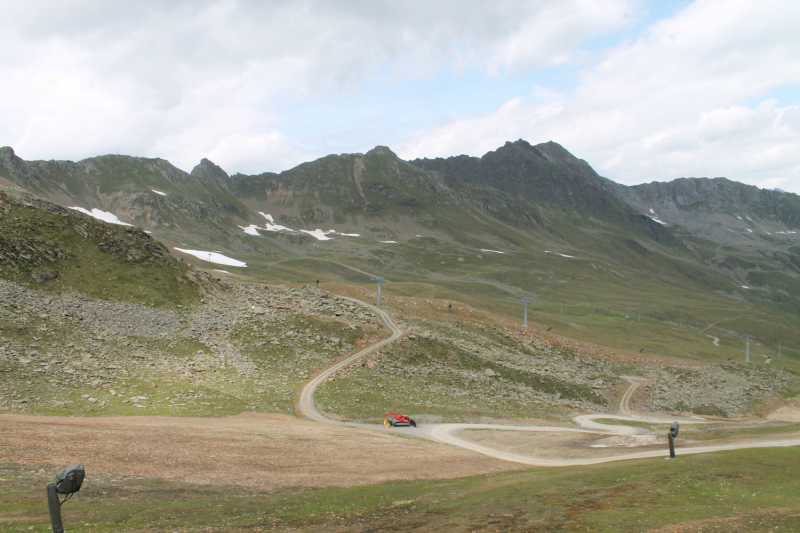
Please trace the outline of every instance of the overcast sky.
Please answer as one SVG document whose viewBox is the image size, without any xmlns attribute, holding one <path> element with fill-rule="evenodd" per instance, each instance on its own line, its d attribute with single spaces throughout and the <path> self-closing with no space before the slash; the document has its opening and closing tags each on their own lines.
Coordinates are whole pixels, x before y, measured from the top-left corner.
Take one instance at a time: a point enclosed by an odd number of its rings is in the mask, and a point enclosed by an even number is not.
<svg viewBox="0 0 800 533">
<path fill-rule="evenodd" d="M 161 157 L 188 171 L 205 156 L 230 173 L 276 171 L 331 153 L 364 152 L 378 144 L 387 145 L 405 159 L 466 154 L 479 156 L 509 140 L 556 141 L 610 179 L 629 184 L 694 176 L 725 177 L 764 187 L 800 192 L 800 2 L 783 0 L 731 0 L 665 1 L 631 0 L 475 1 L 357 0 L 218 1 L 0 0 L 0 145 L 11 145 L 23 159 L 79 159 L 109 153 Z"/>
</svg>

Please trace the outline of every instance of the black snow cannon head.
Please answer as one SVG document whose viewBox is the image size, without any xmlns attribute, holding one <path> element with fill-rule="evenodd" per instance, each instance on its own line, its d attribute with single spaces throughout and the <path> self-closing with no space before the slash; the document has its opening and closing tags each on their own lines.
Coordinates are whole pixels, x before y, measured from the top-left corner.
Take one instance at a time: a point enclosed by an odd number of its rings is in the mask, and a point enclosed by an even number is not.
<svg viewBox="0 0 800 533">
<path fill-rule="evenodd" d="M 670 429 L 670 433 L 673 438 L 677 438 L 679 430 L 679 423 L 674 421 L 671 425 Z"/>
<path fill-rule="evenodd" d="M 82 463 L 77 464 L 66 468 L 57 473 L 56 478 L 56 491 L 60 494 L 68 495 L 79 491 L 85 476 L 85 471 Z"/>
</svg>

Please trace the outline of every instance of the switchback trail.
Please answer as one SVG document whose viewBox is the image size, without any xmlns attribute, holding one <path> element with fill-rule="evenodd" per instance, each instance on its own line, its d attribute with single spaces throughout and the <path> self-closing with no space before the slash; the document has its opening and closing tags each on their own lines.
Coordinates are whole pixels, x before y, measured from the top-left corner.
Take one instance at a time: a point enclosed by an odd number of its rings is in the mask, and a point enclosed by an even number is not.
<svg viewBox="0 0 800 533">
<path fill-rule="evenodd" d="M 639 458 L 662 457 L 668 454 L 666 450 L 651 450 L 599 457 L 554 459 L 521 454 L 498 450 L 456 435 L 456 432 L 468 430 L 485 430 L 529 432 L 596 434 L 600 436 L 623 436 L 653 434 L 650 430 L 634 426 L 601 424 L 596 419 L 611 419 L 659 424 L 668 424 L 675 421 L 685 424 L 709 423 L 700 417 L 683 418 L 679 417 L 647 416 L 636 413 L 630 408 L 630 400 L 640 386 L 647 382 L 643 378 L 623 376 L 630 385 L 620 400 L 619 414 L 595 414 L 574 416 L 573 420 L 579 428 L 556 426 L 522 426 L 495 424 L 474 424 L 458 423 L 424 424 L 414 428 L 403 428 L 403 433 L 425 439 L 456 446 L 499 459 L 534 466 L 565 466 L 584 465 Z M 339 370 L 403 337 L 405 333 L 393 320 L 390 314 L 382 309 L 353 298 L 345 298 L 353 302 L 367 307 L 379 316 L 391 332 L 391 336 L 372 345 L 322 371 L 305 385 L 300 394 L 297 405 L 297 413 L 311 420 L 323 423 L 362 428 L 367 427 L 382 432 L 393 431 L 377 425 L 337 421 L 325 417 L 316 407 L 313 396 L 318 386 Z M 785 439 L 772 439 L 679 448 L 679 454 L 691 454 L 751 448 L 800 446 L 800 438 Z"/>
<path fill-rule="evenodd" d="M 373 353 L 403 336 L 405 332 L 399 328 L 388 313 L 379 308 L 350 297 L 342 297 L 342 298 L 367 307 L 378 315 L 384 322 L 391 332 L 391 336 L 368 347 L 348 357 L 325 370 L 309 381 L 301 391 L 296 407 L 299 414 L 307 418 L 318 422 L 339 424 L 343 424 L 325 417 L 316 407 L 313 396 L 318 386 L 339 370 L 364 357 Z"/>
</svg>

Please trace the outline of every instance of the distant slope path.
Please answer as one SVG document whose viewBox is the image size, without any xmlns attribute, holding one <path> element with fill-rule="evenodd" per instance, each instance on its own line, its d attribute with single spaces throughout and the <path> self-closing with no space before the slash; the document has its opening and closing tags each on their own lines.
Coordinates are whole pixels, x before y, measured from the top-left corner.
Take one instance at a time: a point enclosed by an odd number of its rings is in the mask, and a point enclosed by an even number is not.
<svg viewBox="0 0 800 533">
<path fill-rule="evenodd" d="M 620 400 L 619 414 L 603 414 L 579 415 L 572 419 L 580 428 L 570 428 L 558 426 L 521 426 L 494 424 L 468 424 L 464 423 L 426 424 L 413 428 L 404 428 L 403 433 L 474 451 L 498 459 L 534 466 L 565 466 L 584 465 L 631 459 L 662 457 L 668 454 L 667 450 L 652 450 L 625 453 L 617 455 L 592 458 L 551 459 L 502 451 L 456 436 L 456 432 L 466 430 L 491 430 L 537 432 L 590 433 L 601 435 L 635 435 L 652 433 L 647 429 L 622 425 L 617 426 L 595 422 L 596 419 L 610 419 L 665 424 L 677 421 L 683 424 L 709 423 L 700 417 L 687 418 L 647 416 L 631 411 L 630 401 L 638 388 L 647 381 L 642 378 L 625 376 L 630 385 Z M 391 332 L 391 336 L 368 347 L 328 368 L 309 381 L 301 391 L 297 405 L 298 413 L 308 419 L 323 423 L 354 427 L 370 427 L 382 432 L 390 431 L 381 426 L 332 420 L 324 416 L 316 407 L 313 396 L 318 386 L 339 370 L 403 337 L 405 333 L 394 321 L 387 311 L 353 298 L 345 298 L 353 302 L 367 307 L 380 316 Z M 679 454 L 691 454 L 751 448 L 800 446 L 800 438 L 773 439 L 679 448 Z"/>
<path fill-rule="evenodd" d="M 316 407 L 313 396 L 318 386 L 339 370 L 397 340 L 403 336 L 405 332 L 399 328 L 386 311 L 353 298 L 341 297 L 358 304 L 365 306 L 377 314 L 391 331 L 391 336 L 368 347 L 328 368 L 309 381 L 301 391 L 296 407 L 299 414 L 304 417 L 318 422 L 340 424 L 344 423 L 329 419 L 320 413 Z"/>
</svg>

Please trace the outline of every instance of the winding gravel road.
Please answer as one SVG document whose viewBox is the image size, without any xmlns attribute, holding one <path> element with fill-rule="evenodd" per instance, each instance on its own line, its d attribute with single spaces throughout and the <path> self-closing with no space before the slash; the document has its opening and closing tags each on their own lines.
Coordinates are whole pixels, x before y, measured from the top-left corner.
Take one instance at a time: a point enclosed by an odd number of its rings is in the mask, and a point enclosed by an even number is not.
<svg viewBox="0 0 800 533">
<path fill-rule="evenodd" d="M 390 314 L 379 308 L 350 297 L 342 297 L 342 298 L 367 307 L 381 318 L 391 332 L 391 336 L 368 347 L 328 368 L 309 381 L 301 391 L 296 407 L 299 414 L 311 420 L 324 423 L 351 425 L 358 425 L 339 422 L 327 418 L 319 412 L 313 399 L 313 395 L 319 385 L 324 382 L 337 371 L 397 340 L 406 333 L 396 325 Z"/>
<path fill-rule="evenodd" d="M 632 411 L 630 401 L 638 388 L 647 381 L 642 378 L 625 376 L 629 386 L 620 401 L 619 414 L 602 414 L 580 415 L 572 418 L 579 428 L 570 428 L 558 426 L 516 426 L 512 425 L 449 423 L 445 424 L 422 424 L 415 428 L 402 428 L 405 434 L 467 449 L 499 459 L 534 466 L 563 466 L 584 465 L 639 458 L 663 457 L 669 454 L 667 450 L 651 450 L 590 458 L 576 458 L 554 459 L 514 453 L 500 450 L 457 436 L 456 432 L 467 430 L 495 430 L 504 431 L 595 434 L 599 436 L 622 436 L 652 434 L 648 429 L 630 426 L 602 424 L 595 419 L 611 419 L 662 424 L 678 421 L 682 424 L 700 424 L 708 422 L 699 417 L 682 418 L 676 417 L 645 416 Z M 309 381 L 301 391 L 297 404 L 297 410 L 300 415 L 317 422 L 353 427 L 367 427 L 383 432 L 399 432 L 376 425 L 337 421 L 325 417 L 316 407 L 313 396 L 318 386 L 324 382 L 337 371 L 403 337 L 405 332 L 397 326 L 389 313 L 379 308 L 348 296 L 346 299 L 368 308 L 379 316 L 391 332 L 391 336 L 368 347 L 328 368 Z M 679 448 L 680 455 L 751 448 L 800 446 L 800 438 L 773 439 Z"/>
</svg>

